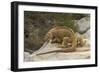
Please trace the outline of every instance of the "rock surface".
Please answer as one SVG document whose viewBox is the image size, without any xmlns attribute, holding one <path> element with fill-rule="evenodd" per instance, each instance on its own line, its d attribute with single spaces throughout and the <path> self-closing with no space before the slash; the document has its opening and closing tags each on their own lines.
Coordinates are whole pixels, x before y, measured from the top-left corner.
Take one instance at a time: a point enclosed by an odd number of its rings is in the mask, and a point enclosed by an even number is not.
<svg viewBox="0 0 100 73">
<path fill-rule="evenodd" d="M 33 59 L 29 53 L 30 52 L 24 52 L 24 61 L 26 62 L 33 61 Z"/>
<path fill-rule="evenodd" d="M 62 48 L 57 48 L 57 45 L 59 44 L 53 44 L 49 43 L 47 44 L 45 43 L 39 50 L 30 55 L 26 53 L 26 57 L 25 57 L 24 61 L 37 61 L 50 60 L 63 60 L 76 59 L 86 59 L 90 58 L 90 47 L 88 42 L 84 47 L 78 47 L 76 51 L 75 52 L 63 53 L 56 53 L 58 52 L 52 53 L 41 55 L 35 55 L 37 54 L 46 52 L 54 50 L 60 49 Z M 28 56 L 27 57 L 27 55 L 28 55 Z"/>
<path fill-rule="evenodd" d="M 87 31 L 87 32 L 83 34 L 84 38 L 87 38 L 89 41 L 91 37 L 90 34 L 90 30 Z"/>
</svg>

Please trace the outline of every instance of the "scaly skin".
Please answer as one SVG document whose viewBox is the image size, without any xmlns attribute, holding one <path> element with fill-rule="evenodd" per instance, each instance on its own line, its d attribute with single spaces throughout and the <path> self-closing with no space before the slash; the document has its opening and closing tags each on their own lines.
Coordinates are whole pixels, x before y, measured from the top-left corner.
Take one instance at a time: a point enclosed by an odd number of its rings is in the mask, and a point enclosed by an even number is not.
<svg viewBox="0 0 100 73">
<path fill-rule="evenodd" d="M 64 52 L 62 53 L 72 52 L 76 50 L 76 47 L 81 46 L 83 46 L 85 43 L 81 37 L 79 39 L 72 29 L 64 26 L 57 26 L 53 28 L 46 34 L 45 38 L 46 39 L 44 40 L 49 42 L 51 39 L 51 43 L 58 43 L 62 44 L 57 47 L 63 48 L 61 50 L 57 50 L 51 51 L 46 52 L 37 54 L 37 55 L 50 54 L 48 53 L 59 52 Z"/>
</svg>

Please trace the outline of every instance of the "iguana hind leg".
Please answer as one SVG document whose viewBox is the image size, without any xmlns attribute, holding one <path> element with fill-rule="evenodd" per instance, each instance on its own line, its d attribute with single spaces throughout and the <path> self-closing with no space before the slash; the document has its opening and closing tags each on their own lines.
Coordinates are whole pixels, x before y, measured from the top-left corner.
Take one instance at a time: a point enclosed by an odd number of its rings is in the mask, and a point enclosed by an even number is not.
<svg viewBox="0 0 100 73">
<path fill-rule="evenodd" d="M 86 43 L 85 39 L 84 41 L 82 37 L 79 37 L 77 41 L 77 47 L 83 47 Z"/>
</svg>

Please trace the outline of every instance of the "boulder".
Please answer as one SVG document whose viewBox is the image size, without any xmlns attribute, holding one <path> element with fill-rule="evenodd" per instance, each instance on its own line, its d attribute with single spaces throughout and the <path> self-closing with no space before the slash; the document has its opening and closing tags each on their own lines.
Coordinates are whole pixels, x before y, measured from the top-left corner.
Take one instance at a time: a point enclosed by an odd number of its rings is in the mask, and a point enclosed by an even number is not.
<svg viewBox="0 0 100 73">
<path fill-rule="evenodd" d="M 75 24 L 78 28 L 78 32 L 80 33 L 84 33 L 90 29 L 90 17 L 83 17 L 85 18 L 81 18 L 80 20 L 75 21 Z"/>
</svg>

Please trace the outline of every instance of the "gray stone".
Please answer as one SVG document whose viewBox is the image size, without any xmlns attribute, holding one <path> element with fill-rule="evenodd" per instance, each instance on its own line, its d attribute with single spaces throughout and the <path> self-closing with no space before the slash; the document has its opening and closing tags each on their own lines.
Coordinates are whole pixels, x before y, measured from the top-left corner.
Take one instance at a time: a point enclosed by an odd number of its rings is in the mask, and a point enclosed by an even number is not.
<svg viewBox="0 0 100 73">
<path fill-rule="evenodd" d="M 78 32 L 82 33 L 83 32 L 87 31 L 90 27 L 90 17 L 85 17 L 79 20 L 76 20 L 75 23 L 76 26 L 78 26 Z"/>
<path fill-rule="evenodd" d="M 33 58 L 30 56 L 32 55 L 27 52 L 24 52 L 24 61 L 26 62 L 33 61 Z"/>
</svg>

